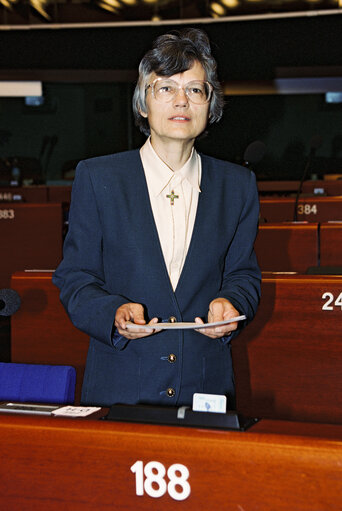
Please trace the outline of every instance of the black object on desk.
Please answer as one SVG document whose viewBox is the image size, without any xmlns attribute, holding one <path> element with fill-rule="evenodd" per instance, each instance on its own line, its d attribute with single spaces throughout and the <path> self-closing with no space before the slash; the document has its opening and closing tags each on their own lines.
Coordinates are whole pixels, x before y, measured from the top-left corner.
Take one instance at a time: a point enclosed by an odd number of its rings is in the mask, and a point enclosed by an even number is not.
<svg viewBox="0 0 342 511">
<path fill-rule="evenodd" d="M 229 411 L 225 413 L 199 412 L 192 411 L 190 407 L 166 407 L 147 405 L 118 405 L 111 406 L 108 414 L 102 419 L 111 421 L 132 422 L 178 426 L 203 428 L 208 429 L 220 429 L 242 431 L 246 430 L 259 420 L 256 418 L 248 418 L 236 413 L 235 411 Z"/>
</svg>

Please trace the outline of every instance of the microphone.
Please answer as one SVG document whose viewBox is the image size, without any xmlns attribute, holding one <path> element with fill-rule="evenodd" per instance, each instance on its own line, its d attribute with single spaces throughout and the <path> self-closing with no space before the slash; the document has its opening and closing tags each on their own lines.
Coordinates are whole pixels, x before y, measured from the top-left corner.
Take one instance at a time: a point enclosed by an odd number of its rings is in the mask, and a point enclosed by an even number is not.
<svg viewBox="0 0 342 511">
<path fill-rule="evenodd" d="M 20 307 L 21 303 L 21 299 L 18 293 L 12 289 L 0 289 L 0 316 L 10 316 L 16 312 L 17 312 Z"/>
<path fill-rule="evenodd" d="M 243 158 L 243 166 L 248 167 L 249 167 L 250 164 L 254 164 L 259 162 L 263 157 L 266 151 L 266 146 L 262 141 L 258 140 L 256 140 L 249 144 L 245 150 Z"/>
<path fill-rule="evenodd" d="M 320 135 L 314 135 L 310 141 L 310 148 L 309 153 L 300 182 L 297 192 L 295 201 L 294 210 L 294 221 L 297 221 L 298 217 L 298 213 L 297 213 L 299 197 L 302 191 L 302 186 L 304 181 L 306 177 L 311 164 L 312 160 L 315 155 L 317 149 L 322 145 L 323 139 Z"/>
</svg>

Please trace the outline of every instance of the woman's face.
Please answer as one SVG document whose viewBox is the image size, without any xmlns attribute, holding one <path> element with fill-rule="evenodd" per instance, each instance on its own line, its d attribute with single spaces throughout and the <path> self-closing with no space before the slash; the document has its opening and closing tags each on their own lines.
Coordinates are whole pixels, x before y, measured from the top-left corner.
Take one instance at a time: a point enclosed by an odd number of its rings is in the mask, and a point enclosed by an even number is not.
<svg viewBox="0 0 342 511">
<path fill-rule="evenodd" d="M 193 103 L 186 95 L 184 89 L 179 89 L 171 101 L 163 103 L 156 100 L 152 93 L 151 86 L 147 90 L 146 102 L 147 112 L 141 112 L 141 114 L 148 119 L 151 133 L 151 141 L 157 144 L 167 144 L 171 141 L 191 142 L 193 144 L 197 136 L 201 134 L 205 129 L 207 124 L 209 112 L 209 103 L 199 104 Z M 184 72 L 168 77 L 184 88 L 191 81 L 206 81 L 206 74 L 201 64 L 196 60 L 191 68 Z M 159 76 L 152 72 L 148 83 L 151 84 Z"/>
</svg>

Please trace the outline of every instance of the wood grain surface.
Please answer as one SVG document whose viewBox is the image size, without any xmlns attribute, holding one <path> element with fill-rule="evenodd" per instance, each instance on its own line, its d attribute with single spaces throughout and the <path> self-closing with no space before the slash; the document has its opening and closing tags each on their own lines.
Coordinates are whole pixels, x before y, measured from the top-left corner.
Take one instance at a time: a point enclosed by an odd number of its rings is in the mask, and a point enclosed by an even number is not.
<svg viewBox="0 0 342 511">
<path fill-rule="evenodd" d="M 255 249 L 257 256 L 259 265 L 262 271 L 288 271 L 305 272 L 309 266 L 316 266 L 319 264 L 318 223 L 302 224 L 292 223 L 266 223 L 260 225 L 255 244 Z"/>
<path fill-rule="evenodd" d="M 342 276 L 278 275 L 280 274 L 263 274 L 262 297 L 255 319 L 232 343 L 232 348 L 237 394 L 237 408 L 245 415 L 303 421 L 337 423 L 342 423 L 342 306 L 334 304 L 342 292 Z M 330 293 L 334 300 L 328 305 L 329 296 L 323 297 L 324 293 Z M 332 308 L 324 311 L 322 307 L 327 305 Z"/>
<path fill-rule="evenodd" d="M 283 511 L 324 511 L 341 509 L 342 504 L 342 427 L 323 425 L 318 428 L 263 420 L 247 432 L 233 432 L 109 422 L 11 416 L 2 415 L 0 419 L 0 452 L 2 460 L 0 474 L 3 489 L 0 496 L 1 509 L 24 511 L 35 509 L 58 510 L 172 510 Z M 189 471 L 190 496 L 185 500 L 179 502 L 166 494 L 158 498 L 152 498 L 145 492 L 141 497 L 135 494 L 135 477 L 130 468 L 138 459 L 143 462 L 158 461 L 167 468 L 176 463 L 186 466 Z"/>
<path fill-rule="evenodd" d="M 321 266 L 337 266 L 342 267 L 342 222 L 328 222 L 320 224 L 320 262 Z"/>
<path fill-rule="evenodd" d="M 318 196 L 316 197 L 301 197 L 298 203 L 297 214 L 298 214 L 297 221 L 322 222 L 326 222 L 330 220 L 342 220 L 342 196 L 331 196 L 325 197 Z M 277 222 L 290 221 L 294 220 L 294 216 L 295 198 L 280 197 L 278 198 L 266 198 L 262 197 L 260 200 L 260 217 L 263 221 L 270 222 Z"/>
</svg>

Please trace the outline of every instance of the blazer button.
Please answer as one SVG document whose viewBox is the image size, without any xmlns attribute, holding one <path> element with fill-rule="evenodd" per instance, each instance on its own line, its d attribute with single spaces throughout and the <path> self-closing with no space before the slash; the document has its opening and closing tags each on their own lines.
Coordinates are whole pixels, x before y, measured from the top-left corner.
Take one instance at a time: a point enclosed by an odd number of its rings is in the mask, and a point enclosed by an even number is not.
<svg viewBox="0 0 342 511">
<path fill-rule="evenodd" d="M 166 394 L 167 392 L 168 397 L 170 397 L 170 398 L 175 396 L 175 390 L 172 388 L 168 388 Z"/>
<path fill-rule="evenodd" d="M 170 355 L 169 353 L 168 360 L 170 363 L 174 363 L 175 362 L 177 358 L 175 354 L 171 353 Z"/>
<path fill-rule="evenodd" d="M 173 316 L 172 315 L 169 319 L 169 322 L 172 323 L 176 323 L 177 322 L 177 318 Z"/>
</svg>

